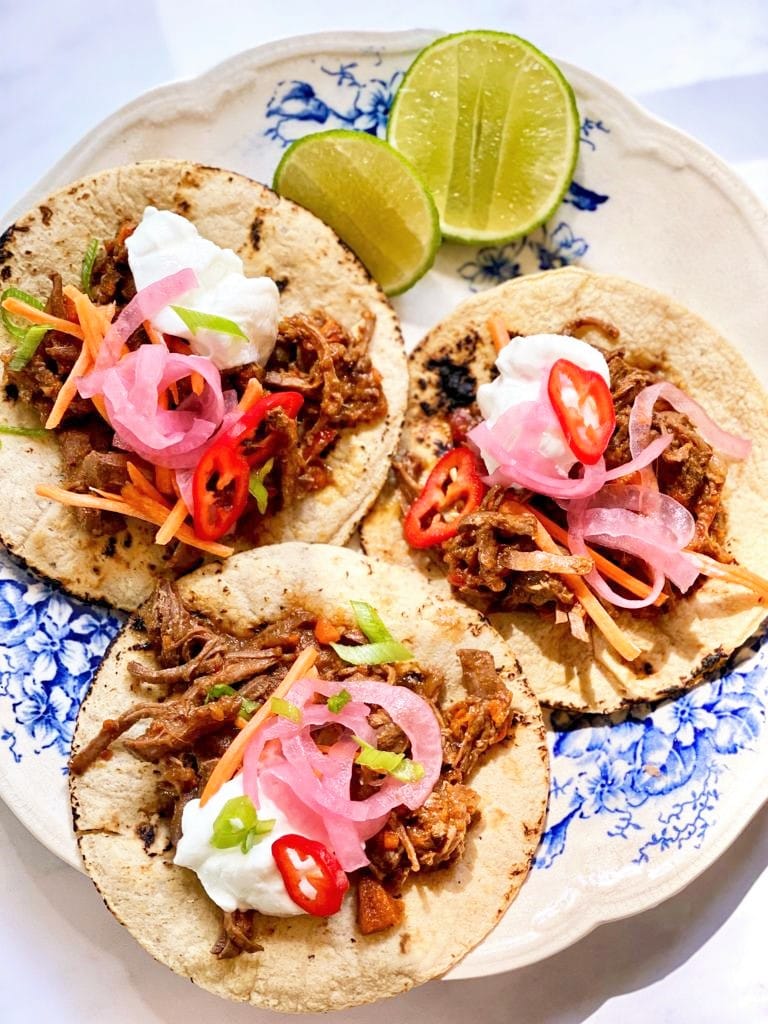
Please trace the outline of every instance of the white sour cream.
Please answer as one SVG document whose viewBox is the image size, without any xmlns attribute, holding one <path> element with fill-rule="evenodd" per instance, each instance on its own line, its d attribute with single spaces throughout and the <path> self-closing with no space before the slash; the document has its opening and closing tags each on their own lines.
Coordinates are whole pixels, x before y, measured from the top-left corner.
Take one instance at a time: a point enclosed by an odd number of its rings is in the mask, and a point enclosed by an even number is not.
<svg viewBox="0 0 768 1024">
<path fill-rule="evenodd" d="M 501 350 L 495 362 L 500 375 L 491 382 L 479 386 L 477 394 L 478 405 L 489 427 L 493 426 L 502 414 L 514 406 L 537 400 L 553 365 L 559 359 L 566 359 L 583 369 L 598 372 L 610 386 L 608 366 L 602 354 L 589 344 L 573 337 L 550 334 L 514 338 Z M 538 448 L 539 454 L 549 461 L 553 473 L 566 477 L 574 464 L 578 461 L 568 445 L 562 430 L 558 424 L 542 433 Z M 491 456 L 480 451 L 490 474 L 497 468 L 498 464 Z"/>
<path fill-rule="evenodd" d="M 182 836 L 177 846 L 174 863 L 194 871 L 209 897 L 224 911 L 255 909 L 265 915 L 292 916 L 304 913 L 288 894 L 271 852 L 272 843 L 282 835 L 298 833 L 323 842 L 328 841 L 324 836 L 308 834 L 306 828 L 300 830 L 270 801 L 261 796 L 258 814 L 259 820 L 276 819 L 274 829 L 259 839 L 245 855 L 238 846 L 226 849 L 217 849 L 210 844 L 215 820 L 228 800 L 243 796 L 242 775 L 238 775 L 220 788 L 202 809 L 197 799 L 187 802 L 182 814 Z"/>
<path fill-rule="evenodd" d="M 214 243 L 200 236 L 194 224 L 178 214 L 148 206 L 145 210 L 141 222 L 127 240 L 128 261 L 138 290 L 185 268 L 191 268 L 198 277 L 199 287 L 181 297 L 173 304 L 232 320 L 241 328 L 246 338 L 232 336 L 207 329 L 198 329 L 194 334 L 168 306 L 152 319 L 152 323 L 159 331 L 189 340 L 193 353 L 209 357 L 220 370 L 253 362 L 266 363 L 275 345 L 279 315 L 279 292 L 274 282 L 268 277 L 244 277 L 242 260 L 230 249 L 222 249 Z"/>
</svg>

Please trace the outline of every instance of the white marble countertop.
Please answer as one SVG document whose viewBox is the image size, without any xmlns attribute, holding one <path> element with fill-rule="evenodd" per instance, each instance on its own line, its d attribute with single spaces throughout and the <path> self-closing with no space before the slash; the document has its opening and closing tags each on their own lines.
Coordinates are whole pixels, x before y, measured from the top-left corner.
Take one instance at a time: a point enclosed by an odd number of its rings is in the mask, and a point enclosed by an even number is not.
<svg viewBox="0 0 768 1024">
<path fill-rule="evenodd" d="M 5 209 L 94 124 L 149 87 L 200 71 L 240 49 L 291 34 L 338 29 L 394 29 L 437 24 L 447 30 L 484 26 L 515 31 L 550 53 L 603 76 L 663 118 L 698 137 L 732 165 L 768 203 L 768 138 L 764 130 L 768 96 L 768 4 L 763 0 L 668 0 L 664 3 L 551 0 L 543 5 L 475 0 L 468 15 L 465 4 L 425 2 L 415 6 L 391 0 L 386 9 L 340 0 L 269 7 L 244 0 L 134 0 L 130 6 L 106 0 L 99 5 L 30 0 L 24 4 L 0 4 L 0 82 L 6 101 L 0 169 L 0 207 Z M 751 1024 L 768 1020 L 768 976 L 765 969 L 765 921 L 768 908 L 768 809 L 763 810 L 721 859 L 678 896 L 637 917 L 601 927 L 574 946 L 537 965 L 499 976 L 463 982 L 435 982 L 381 1006 L 343 1012 L 338 1019 L 372 1024 L 385 1012 L 397 1019 L 452 1024 L 477 1016 L 491 1022 L 644 1024 L 648 1021 Z M 223 1002 L 183 981 L 150 959 L 105 910 L 91 883 L 42 849 L 0 803 L 0 1008 L 3 1024 L 42 1019 L 61 1024 L 136 1021 L 162 1023 L 277 1020 L 274 1014 Z"/>
</svg>

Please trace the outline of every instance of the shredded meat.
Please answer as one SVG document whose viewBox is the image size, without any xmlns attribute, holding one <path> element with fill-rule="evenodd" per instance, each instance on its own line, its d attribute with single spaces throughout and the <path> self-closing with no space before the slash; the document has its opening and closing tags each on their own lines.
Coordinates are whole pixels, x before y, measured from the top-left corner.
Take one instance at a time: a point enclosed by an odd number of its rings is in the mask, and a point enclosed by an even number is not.
<svg viewBox="0 0 768 1024">
<path fill-rule="evenodd" d="M 697 526 L 692 548 L 725 562 L 733 560 L 727 550 L 727 519 L 722 497 L 727 468 L 720 456 L 704 441 L 686 416 L 673 410 L 664 401 L 659 401 L 654 409 L 651 432 L 651 441 L 664 432 L 672 435 L 672 441 L 657 461 L 657 476 L 660 490 L 682 504 L 693 516 Z M 632 405 L 638 392 L 662 379 L 650 371 L 633 366 L 626 360 L 624 350 L 618 349 L 607 355 L 616 415 L 616 428 L 605 454 L 606 464 L 611 469 L 630 460 L 629 433 L 629 418 Z"/>
<path fill-rule="evenodd" d="M 535 518 L 530 514 L 519 515 L 503 509 L 504 488 L 494 486 L 486 495 L 479 510 L 461 519 L 457 534 L 443 545 L 443 557 L 449 571 L 449 580 L 461 594 L 487 601 L 492 599 L 494 607 L 507 609 L 527 605 L 538 606 L 552 602 L 569 608 L 575 600 L 571 591 L 555 574 L 546 570 L 532 570 L 518 571 L 511 566 L 514 561 L 509 551 L 533 552 L 537 550 L 533 538 L 536 527 Z M 564 555 L 562 572 L 574 572 L 570 562 Z"/>
<path fill-rule="evenodd" d="M 463 853 L 468 831 L 476 817 L 479 799 L 476 793 L 466 782 L 479 760 L 491 746 L 507 738 L 514 722 L 511 696 L 498 675 L 491 655 L 486 651 L 464 649 L 458 651 L 467 698 L 437 711 L 442 723 L 444 765 L 440 781 L 422 807 L 414 811 L 402 808 L 392 811 L 384 828 L 366 844 L 366 849 L 371 861 L 371 873 L 389 889 L 399 892 L 409 873 L 436 869 L 454 861 Z"/>
<path fill-rule="evenodd" d="M 237 956 L 242 952 L 261 952 L 265 948 L 253 937 L 256 915 L 253 911 L 237 911 L 223 913 L 222 930 L 215 944 L 211 949 L 211 953 L 219 959 L 229 959 Z"/>
<path fill-rule="evenodd" d="M 121 226 L 115 238 L 106 240 L 97 255 L 92 269 L 90 294 L 93 301 L 98 304 L 108 304 L 114 302 L 121 307 L 127 304 L 136 294 L 135 283 L 129 266 L 126 239 L 135 231 L 136 224 L 126 220 Z"/>
</svg>

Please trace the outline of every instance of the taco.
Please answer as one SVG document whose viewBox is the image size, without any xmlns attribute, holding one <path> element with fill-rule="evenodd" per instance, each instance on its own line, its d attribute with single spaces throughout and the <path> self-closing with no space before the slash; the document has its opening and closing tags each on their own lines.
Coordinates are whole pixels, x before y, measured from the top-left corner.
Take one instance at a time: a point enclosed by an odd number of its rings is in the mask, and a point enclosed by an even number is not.
<svg viewBox="0 0 768 1024">
<path fill-rule="evenodd" d="M 401 335 L 395 313 L 369 274 L 332 231 L 313 215 L 242 175 L 184 162 L 163 159 L 103 171 L 54 193 L 7 230 L 0 241 L 4 378 L 0 397 L 1 467 L 0 536 L 9 549 L 34 569 L 78 595 L 131 610 L 148 597 L 156 574 L 180 575 L 208 556 L 224 557 L 234 549 L 289 540 L 344 543 L 382 485 L 402 421 L 407 385 Z"/>
<path fill-rule="evenodd" d="M 247 551 L 160 588 L 113 644 L 81 708 L 74 740 L 70 782 L 75 828 L 84 865 L 111 911 L 154 957 L 213 993 L 282 1011 L 325 1011 L 388 997 L 444 973 L 493 928 L 525 879 L 542 827 L 548 791 L 548 759 L 540 710 L 508 646 L 476 611 L 438 597 L 418 574 L 341 548 L 293 543 Z"/>
<path fill-rule="evenodd" d="M 705 321 L 659 293 L 619 278 L 568 268 L 519 279 L 467 300 L 423 340 L 411 357 L 411 395 L 394 477 L 364 523 L 363 540 L 367 553 L 419 566 L 439 588 L 484 609 L 511 644 L 539 699 L 549 705 L 602 713 L 632 702 L 658 699 L 690 686 L 723 663 L 765 618 L 768 553 L 759 524 L 768 496 L 768 399 L 746 363 Z"/>
</svg>

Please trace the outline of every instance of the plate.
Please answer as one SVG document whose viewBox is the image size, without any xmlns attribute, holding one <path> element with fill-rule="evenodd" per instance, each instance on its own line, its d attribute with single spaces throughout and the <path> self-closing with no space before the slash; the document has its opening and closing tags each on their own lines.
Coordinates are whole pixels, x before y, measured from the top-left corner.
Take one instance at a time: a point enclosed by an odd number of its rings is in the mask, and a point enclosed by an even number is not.
<svg viewBox="0 0 768 1024">
<path fill-rule="evenodd" d="M 756 639 L 735 657 L 726 671 L 674 701 L 639 706 L 609 717 L 552 714 L 550 722 L 553 780 L 547 830 L 527 884 L 496 930 L 447 977 L 471 978 L 533 963 L 573 943 L 598 924 L 648 909 L 682 889 L 726 849 L 762 804 L 768 789 L 767 644 Z M 753 298 L 768 294 L 768 214 L 731 170 L 695 141 L 658 121 L 596 77 L 564 63 L 560 65 L 575 88 L 581 119 L 581 151 L 574 180 L 558 212 L 536 233 L 507 245 L 476 248 L 444 246 L 431 273 L 396 303 L 410 344 L 465 296 L 523 273 L 577 263 L 598 271 L 618 273 L 663 291 L 705 316 L 747 356 L 765 384 L 768 377 L 763 311 Z M 393 92 L 415 53 L 439 33 L 396 33 L 303 36 L 245 52 L 197 78 L 153 90 L 122 109 L 86 136 L 3 218 L 6 224 L 52 189 L 95 170 L 148 157 L 178 157 L 228 167 L 268 182 L 287 143 L 309 132 L 342 126 L 382 136 Z M 0 793 L 22 822 L 55 854 L 80 869 L 70 824 L 66 788 L 66 760 L 78 705 L 93 672 L 121 621 L 114 614 L 78 602 L 33 578 L 6 556 L 0 560 Z"/>
</svg>

